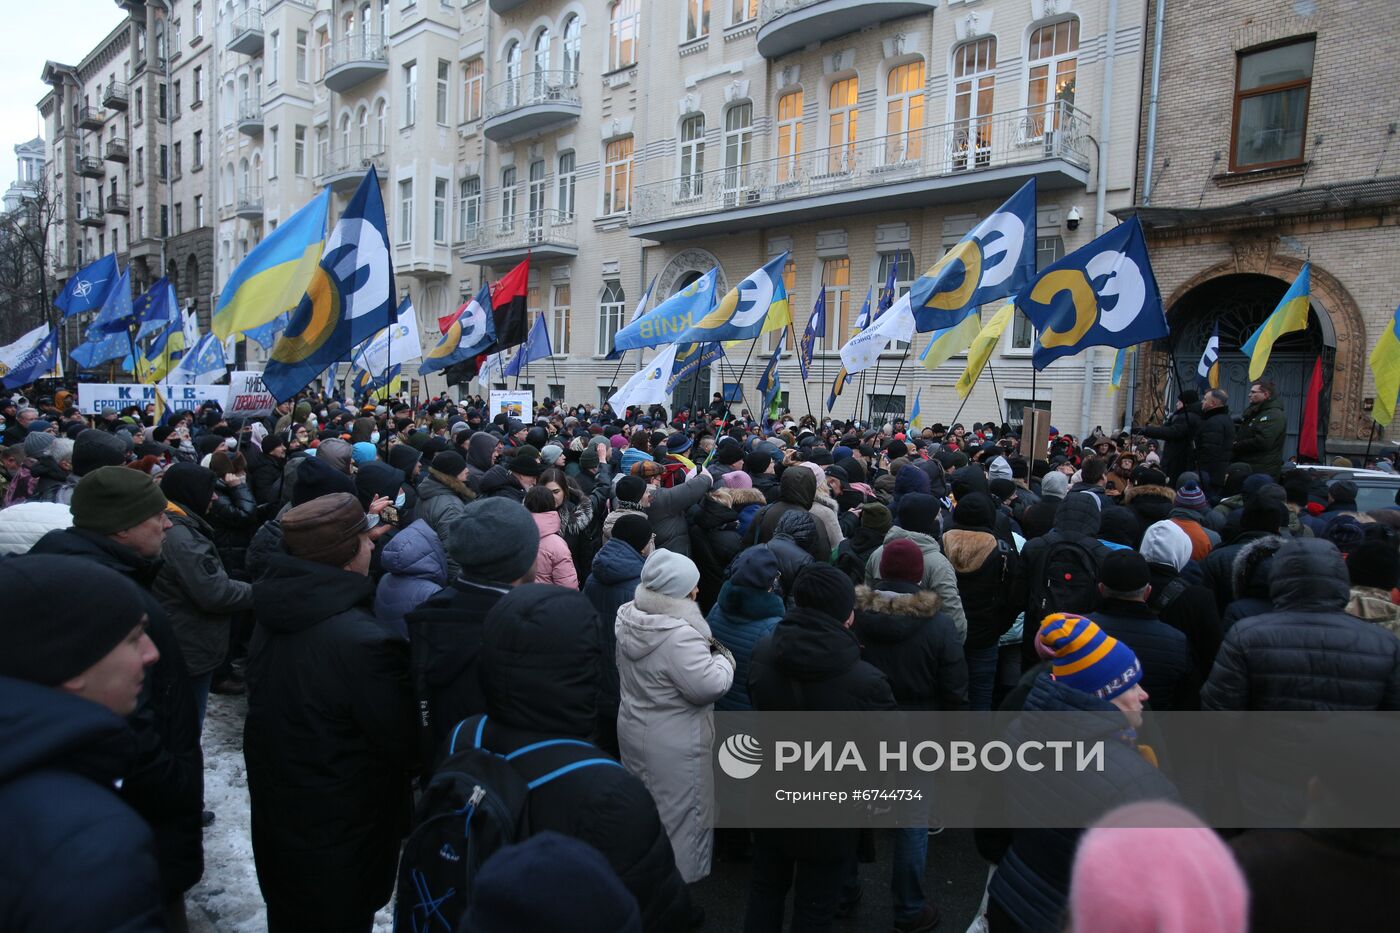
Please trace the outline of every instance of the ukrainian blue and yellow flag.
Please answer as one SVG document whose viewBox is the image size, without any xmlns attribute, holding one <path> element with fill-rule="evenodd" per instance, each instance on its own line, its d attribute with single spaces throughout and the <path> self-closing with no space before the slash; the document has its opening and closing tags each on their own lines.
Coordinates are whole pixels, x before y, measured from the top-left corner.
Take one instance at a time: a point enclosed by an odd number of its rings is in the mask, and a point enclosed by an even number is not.
<svg viewBox="0 0 1400 933">
<path fill-rule="evenodd" d="M 1014 303 L 1008 301 L 990 320 L 973 341 L 968 351 L 968 362 L 955 387 L 960 398 L 966 398 L 974 386 L 991 355 L 996 344 L 1013 318 L 1015 307 Z"/>
<path fill-rule="evenodd" d="M 177 318 L 160 331 L 144 355 L 136 360 L 135 372 L 140 383 L 155 383 L 165 378 L 175 364 L 180 361 L 186 348 L 186 337 L 182 320 L 177 313 Z"/>
<path fill-rule="evenodd" d="M 925 368 L 932 372 L 955 355 L 968 349 L 978 334 L 981 326 L 980 314 L 972 313 L 952 327 L 934 331 L 928 344 L 920 356 L 920 361 Z"/>
<path fill-rule="evenodd" d="M 315 266 L 304 295 L 291 315 L 285 331 L 274 346 L 263 374 L 264 387 L 280 402 L 290 399 L 320 375 L 331 362 L 350 359 L 356 347 L 393 322 L 398 299 L 377 170 L 371 166 L 325 243 L 320 262 Z"/>
<path fill-rule="evenodd" d="M 921 396 L 921 387 L 917 390 L 915 399 L 910 413 L 908 421 L 911 428 L 917 431 L 922 429 Z"/>
<path fill-rule="evenodd" d="M 675 339 L 675 343 L 699 343 L 753 339 L 763 333 L 788 327 L 792 321 L 782 272 L 791 253 L 786 251 L 744 279 L 718 302 L 716 306 Z"/>
<path fill-rule="evenodd" d="M 1117 392 L 1121 387 L 1122 379 L 1128 363 L 1132 356 L 1136 352 L 1137 346 L 1118 349 L 1111 373 L 1109 388 L 1109 392 Z"/>
<path fill-rule="evenodd" d="M 211 328 L 223 341 L 233 334 L 259 327 L 298 307 L 311 282 L 322 256 L 330 192 L 328 188 L 268 234 L 245 258 L 232 273 L 222 289 L 211 323 Z"/>
<path fill-rule="evenodd" d="M 1389 327 L 1382 332 L 1375 348 L 1369 358 L 1369 364 L 1376 382 L 1376 393 L 1372 414 L 1373 420 L 1384 426 L 1393 422 L 1397 398 L 1400 394 L 1400 308 L 1397 308 Z"/>
<path fill-rule="evenodd" d="M 1310 303 L 1310 263 L 1305 262 L 1297 278 L 1285 294 L 1277 307 L 1241 348 L 1242 352 L 1250 358 L 1249 379 L 1256 380 L 1262 376 L 1267 365 L 1274 343 L 1284 334 L 1303 330 L 1307 327 Z"/>
</svg>

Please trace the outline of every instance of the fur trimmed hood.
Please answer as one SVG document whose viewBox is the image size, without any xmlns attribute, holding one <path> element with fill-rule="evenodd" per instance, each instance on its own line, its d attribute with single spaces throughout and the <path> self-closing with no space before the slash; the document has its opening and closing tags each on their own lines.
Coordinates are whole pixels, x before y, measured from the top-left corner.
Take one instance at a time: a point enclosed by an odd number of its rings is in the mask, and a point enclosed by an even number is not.
<svg viewBox="0 0 1400 933">
<path fill-rule="evenodd" d="M 856 587 L 855 609 L 891 615 L 916 616 L 922 618 L 930 617 L 942 609 L 942 601 L 936 592 L 920 589 L 914 592 L 896 592 L 886 588 L 891 585 L 887 582 L 881 584 L 881 588 L 874 588 L 863 585 Z"/>
<path fill-rule="evenodd" d="M 1124 504 L 1129 503 L 1139 498 L 1158 497 L 1174 504 L 1176 492 L 1171 487 L 1156 485 L 1140 485 L 1128 488 L 1123 495 Z"/>
<path fill-rule="evenodd" d="M 861 641 L 887 643 L 901 643 L 909 640 L 942 609 L 942 602 L 937 593 L 909 584 L 891 581 L 883 581 L 875 588 L 863 585 L 856 588 L 856 614 L 855 629 Z"/>
<path fill-rule="evenodd" d="M 711 630 L 698 605 L 693 600 L 666 596 L 639 585 L 631 602 L 623 604 L 618 610 L 615 627 L 618 649 L 629 660 L 637 660 L 650 654 L 662 646 L 678 628 L 690 626 L 706 638 L 711 638 Z"/>
<path fill-rule="evenodd" d="M 429 467 L 428 476 L 440 486 L 454 494 L 463 501 L 470 501 L 476 498 L 476 494 L 462 481 L 453 476 Z M 427 489 L 420 488 L 420 498 L 425 499 L 432 498 L 434 494 L 430 484 Z"/>
<path fill-rule="evenodd" d="M 766 499 L 761 491 L 753 488 L 739 489 L 732 489 L 725 487 L 715 487 L 709 491 L 708 496 L 725 506 L 738 511 L 749 505 L 757 505 L 762 506 L 766 504 Z"/>
<path fill-rule="evenodd" d="M 1232 567 L 1232 592 L 1236 600 L 1252 597 L 1269 600 L 1271 562 L 1274 555 L 1284 542 L 1284 537 L 1271 535 L 1244 543 L 1235 555 Z"/>
<path fill-rule="evenodd" d="M 943 553 L 957 573 L 969 573 L 977 570 L 991 554 L 997 551 L 997 539 L 990 532 L 962 529 L 954 529 L 944 532 L 942 540 Z"/>
</svg>

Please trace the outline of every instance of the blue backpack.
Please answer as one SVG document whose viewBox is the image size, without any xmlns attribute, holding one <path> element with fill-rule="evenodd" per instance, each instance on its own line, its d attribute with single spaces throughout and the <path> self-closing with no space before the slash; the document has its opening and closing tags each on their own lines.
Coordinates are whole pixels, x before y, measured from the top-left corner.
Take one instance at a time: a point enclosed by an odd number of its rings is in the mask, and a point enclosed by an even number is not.
<svg viewBox="0 0 1400 933">
<path fill-rule="evenodd" d="M 400 856 L 394 929 L 400 933 L 453 933 L 468 906 L 476 874 L 490 856 L 503 847 L 531 836 L 528 810 L 529 792 L 571 772 L 592 766 L 622 766 L 608 757 L 585 757 L 540 775 L 528 766 L 529 754 L 548 747 L 577 746 L 597 753 L 594 745 L 578 739 L 553 739 L 532 743 L 502 756 L 482 746 L 487 717 L 483 715 L 459 722 L 452 733 L 445 757 L 426 787 L 415 813 L 415 825 Z"/>
</svg>

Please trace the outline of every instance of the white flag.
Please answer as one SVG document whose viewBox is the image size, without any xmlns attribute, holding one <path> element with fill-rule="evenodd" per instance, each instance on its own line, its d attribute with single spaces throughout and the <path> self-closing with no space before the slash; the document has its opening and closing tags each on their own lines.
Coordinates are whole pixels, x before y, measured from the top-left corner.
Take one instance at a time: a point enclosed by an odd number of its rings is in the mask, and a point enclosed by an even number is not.
<svg viewBox="0 0 1400 933">
<path fill-rule="evenodd" d="M 404 306 L 400 306 L 400 318 L 388 327 L 380 330 L 368 341 L 353 358 L 354 365 L 374 375 L 380 375 L 391 366 L 421 359 L 422 351 L 416 313 L 406 300 Z"/>
<path fill-rule="evenodd" d="M 858 373 L 875 364 L 879 355 L 891 341 L 910 341 L 914 333 L 915 325 L 909 294 L 906 293 L 872 324 L 851 338 L 840 350 L 841 359 L 848 374 Z"/>
<path fill-rule="evenodd" d="M 503 371 L 510 358 L 504 350 L 495 353 L 489 354 L 479 369 L 477 376 L 477 380 L 483 388 L 490 390 L 494 381 L 503 381 Z"/>
<path fill-rule="evenodd" d="M 49 324 L 42 324 L 10 344 L 0 347 L 0 377 L 8 372 L 21 362 L 39 343 L 48 337 L 50 329 Z"/>
<path fill-rule="evenodd" d="M 616 412 L 622 412 L 627 406 L 656 404 L 663 403 L 669 396 L 667 384 L 674 367 L 677 344 L 667 346 L 628 380 L 608 401 Z"/>
</svg>

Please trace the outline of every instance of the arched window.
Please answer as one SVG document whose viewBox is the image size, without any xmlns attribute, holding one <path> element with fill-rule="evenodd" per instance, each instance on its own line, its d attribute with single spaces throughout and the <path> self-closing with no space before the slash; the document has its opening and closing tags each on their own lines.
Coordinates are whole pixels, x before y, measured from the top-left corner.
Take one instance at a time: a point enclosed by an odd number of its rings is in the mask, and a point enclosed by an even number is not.
<svg viewBox="0 0 1400 933">
<path fill-rule="evenodd" d="M 346 113 L 342 115 L 340 123 L 340 138 L 341 160 L 345 159 L 351 144 L 351 119 L 350 114 Z"/>
<path fill-rule="evenodd" d="M 512 229 L 516 213 L 517 195 L 517 170 L 512 166 L 503 169 L 501 175 L 501 209 L 500 213 L 501 225 L 506 230 Z"/>
<path fill-rule="evenodd" d="M 701 113 L 684 118 L 681 125 L 680 144 L 680 189 L 676 195 L 681 200 L 702 196 L 703 192 L 705 118 Z"/>
<path fill-rule="evenodd" d="M 528 173 L 528 214 L 531 242 L 537 242 L 542 236 L 547 199 L 546 174 L 545 162 L 542 158 L 530 162 Z"/>
<path fill-rule="evenodd" d="M 365 152 L 370 141 L 368 133 L 368 108 L 363 104 L 358 108 L 357 115 L 358 132 L 357 139 L 357 143 L 361 149 L 361 153 Z"/>
<path fill-rule="evenodd" d="M 576 168 L 576 155 L 574 151 L 569 150 L 560 153 L 558 157 L 558 169 L 556 177 L 557 185 L 557 209 L 560 221 L 567 221 L 573 218 L 575 210 Z"/>
<path fill-rule="evenodd" d="M 925 65 L 921 59 L 891 68 L 886 81 L 886 132 L 885 160 L 887 164 L 919 160 L 922 150 L 922 130 L 924 123 L 924 87 Z"/>
<path fill-rule="evenodd" d="M 550 53 L 551 37 L 548 29 L 541 29 L 535 39 L 533 47 L 532 68 L 538 72 L 547 72 L 550 67 Z"/>
<path fill-rule="evenodd" d="M 752 161 L 752 103 L 742 102 L 731 106 L 725 113 L 724 144 L 725 190 L 727 199 L 740 197 L 739 192 L 750 187 L 744 168 Z"/>
<path fill-rule="evenodd" d="M 564 23 L 563 34 L 562 65 L 565 75 L 565 84 L 571 88 L 577 84 L 581 58 L 581 21 L 577 15 L 570 15 Z"/>
<path fill-rule="evenodd" d="M 777 130 L 778 182 L 783 183 L 793 180 L 797 177 L 800 155 L 802 148 L 802 122 L 803 92 L 800 88 L 783 95 L 778 99 L 777 118 Z"/>
<path fill-rule="evenodd" d="M 954 119 L 956 123 L 953 142 L 954 168 L 960 170 L 968 167 L 970 150 L 973 154 L 971 164 L 981 166 L 989 165 L 992 145 L 992 129 L 991 116 L 994 111 L 996 51 L 996 37 L 985 37 L 959 46 L 954 51 Z"/>
<path fill-rule="evenodd" d="M 504 77 L 506 83 L 504 104 L 509 107 L 517 106 L 519 102 L 519 79 L 521 75 L 521 65 L 522 53 L 520 43 L 512 40 L 506 47 L 504 58 L 504 64 L 505 68 Z"/>
<path fill-rule="evenodd" d="M 1077 73 L 1077 56 L 1079 44 L 1079 24 L 1076 17 L 1061 22 L 1039 27 L 1031 34 L 1028 51 L 1028 77 L 1029 83 L 1027 101 L 1032 117 L 1038 124 L 1039 131 L 1035 135 L 1041 135 L 1046 124 L 1055 128 L 1059 126 L 1061 106 L 1072 106 L 1074 102 Z"/>
<path fill-rule="evenodd" d="M 223 183 L 222 200 L 223 204 L 228 205 L 233 204 L 234 172 L 234 168 L 231 162 L 225 166 L 223 174 Z"/>
<path fill-rule="evenodd" d="M 375 117 L 376 125 L 375 138 L 375 142 L 378 148 L 382 151 L 387 148 L 387 113 L 386 102 L 382 99 L 376 104 Z"/>
<path fill-rule="evenodd" d="M 250 186 L 250 165 L 247 159 L 244 158 L 239 161 L 239 188 L 240 192 L 246 191 Z"/>
<path fill-rule="evenodd" d="M 611 352 L 615 334 L 621 326 L 625 312 L 625 294 L 619 281 L 606 280 L 599 302 L 599 325 L 597 333 L 596 352 L 601 356 Z"/>
</svg>

